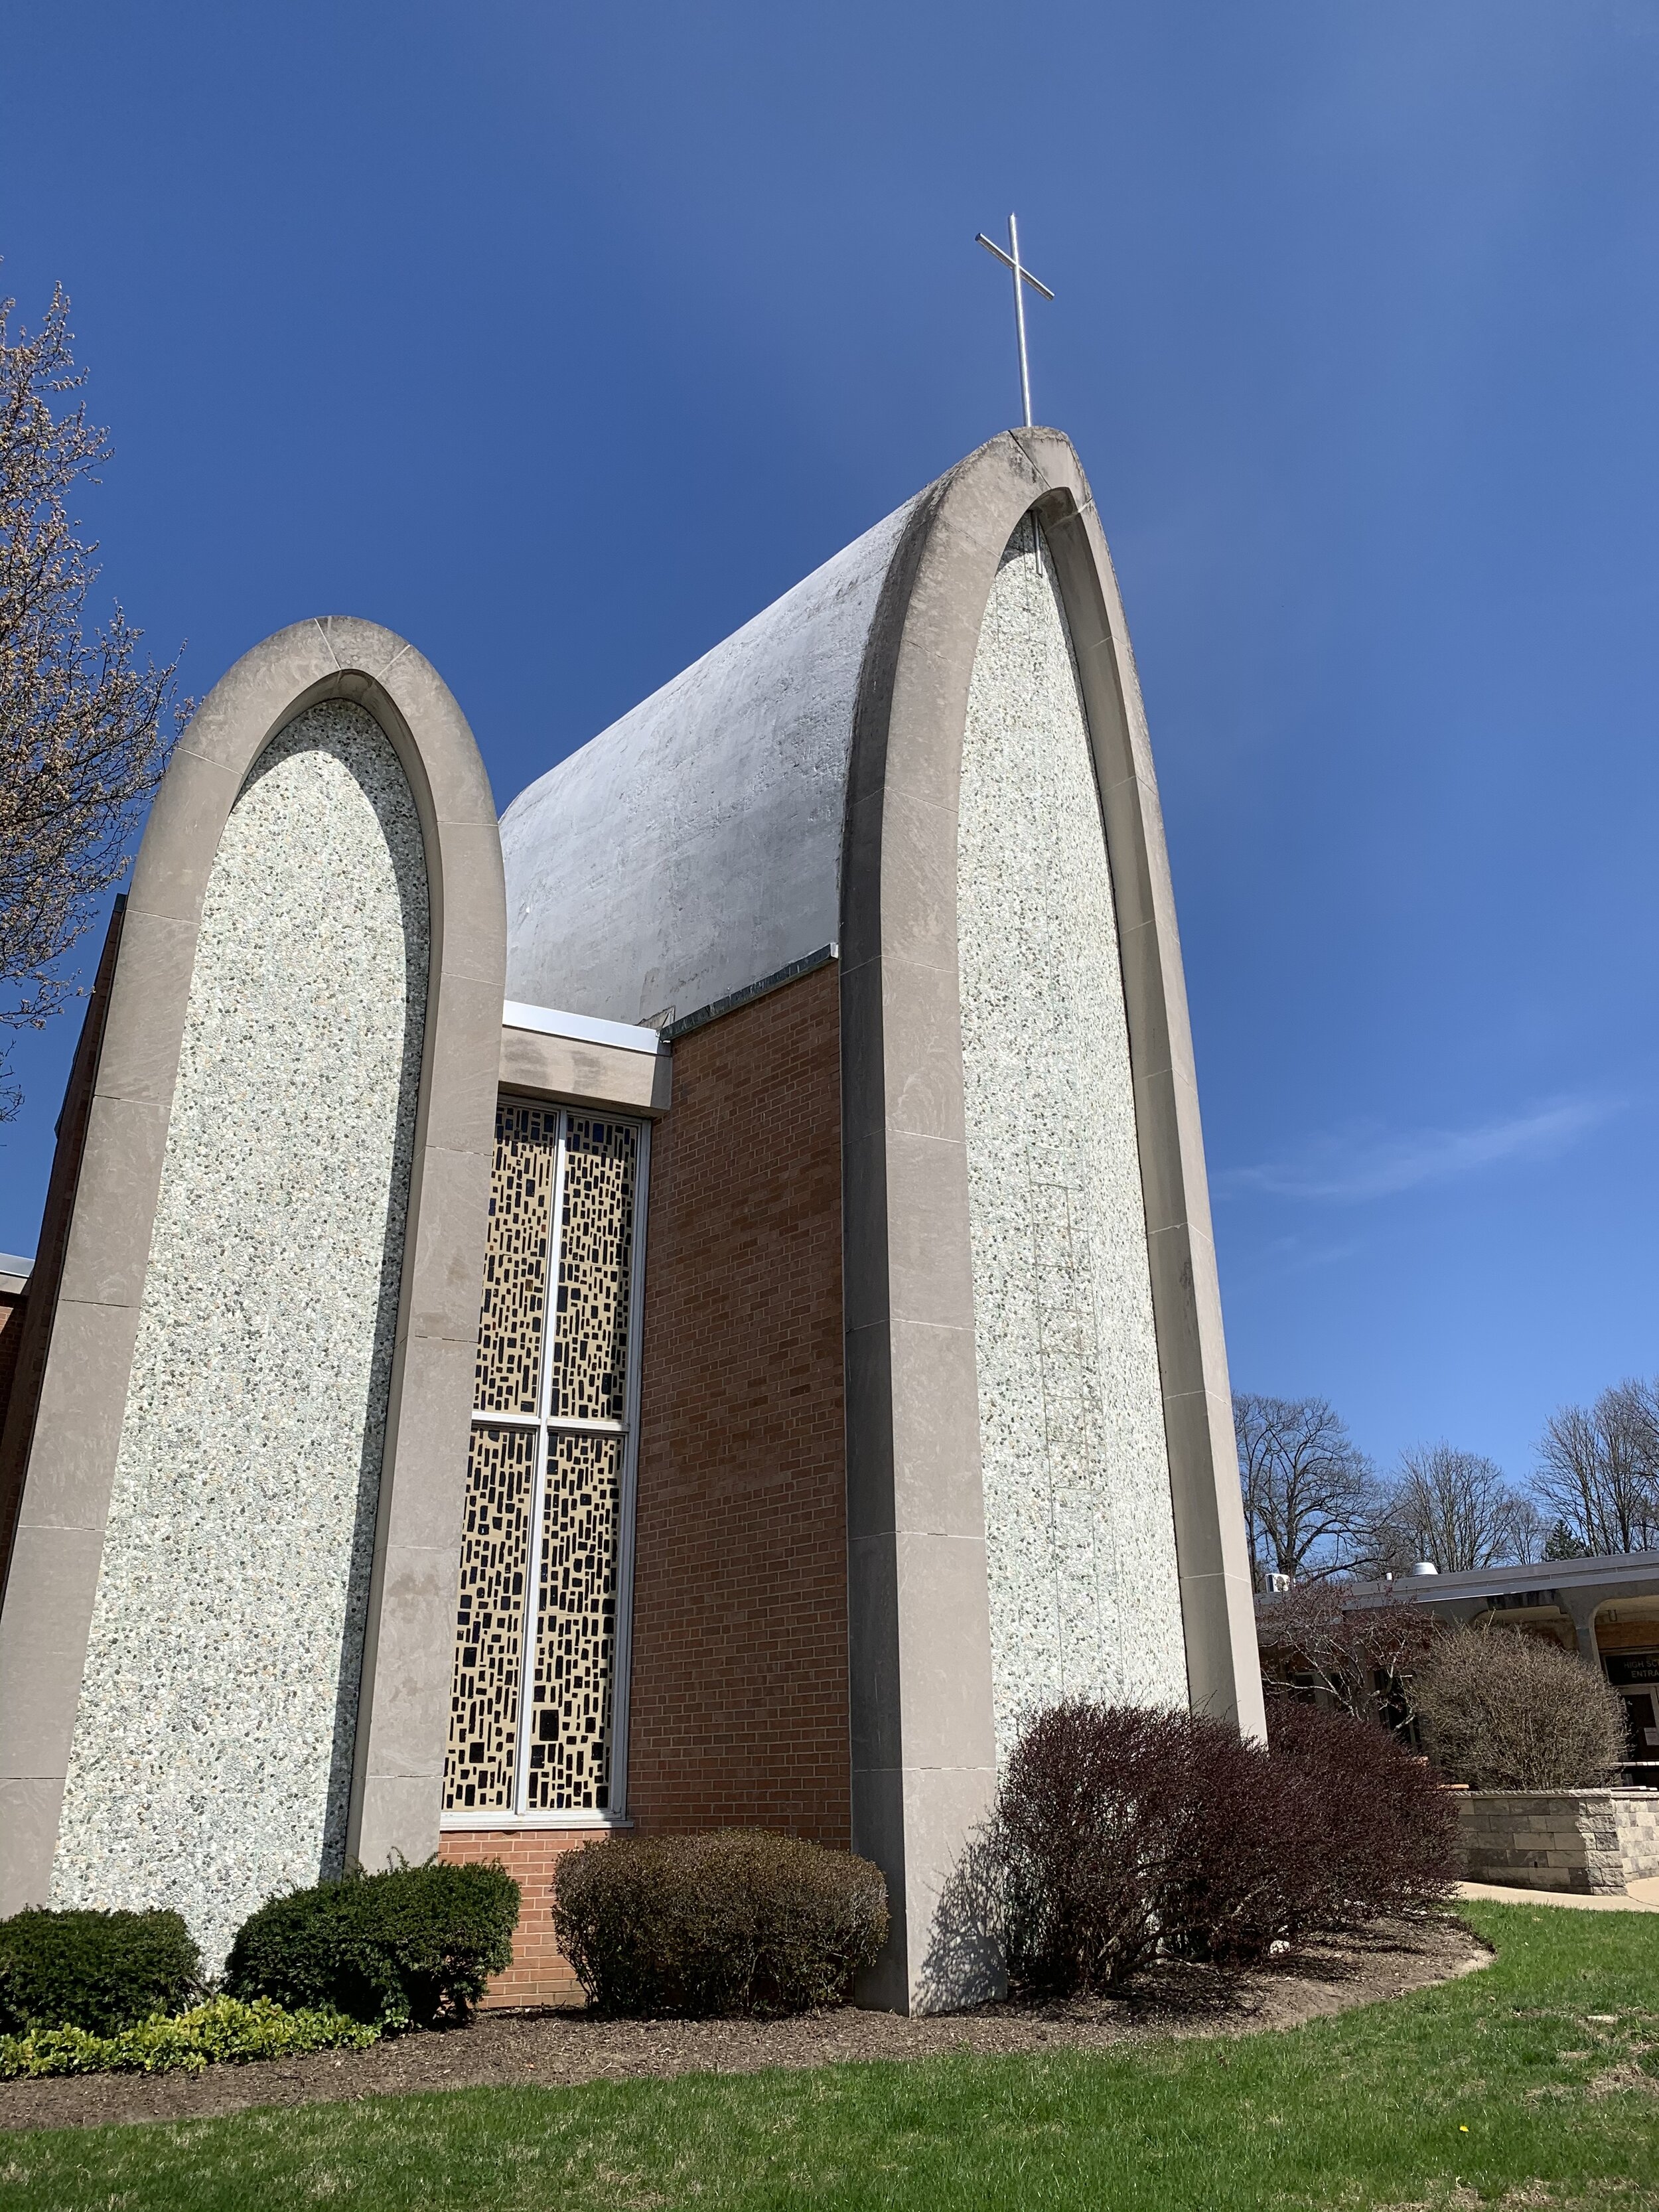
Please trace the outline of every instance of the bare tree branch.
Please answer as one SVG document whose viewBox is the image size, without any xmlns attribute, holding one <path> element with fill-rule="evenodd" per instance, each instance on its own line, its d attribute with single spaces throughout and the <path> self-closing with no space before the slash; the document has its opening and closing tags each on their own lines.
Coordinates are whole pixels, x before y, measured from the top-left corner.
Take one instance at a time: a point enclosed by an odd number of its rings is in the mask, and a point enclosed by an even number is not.
<svg viewBox="0 0 1659 2212">
<path fill-rule="evenodd" d="M 73 356 L 68 301 L 59 287 L 37 334 L 10 331 L 15 301 L 0 301 L 0 1028 L 41 1027 L 75 988 L 57 965 L 91 920 L 100 895 L 125 872 L 125 847 L 143 803 L 158 783 L 171 742 L 161 724 L 189 710 L 173 702 L 176 660 L 162 670 L 136 662 L 140 632 L 129 627 L 118 603 L 106 625 L 93 625 L 87 610 L 97 546 L 78 540 L 66 503 L 76 481 L 93 476 L 111 452 L 106 432 L 88 422 Z M 15 1115 L 20 1095 L 0 1089 L 0 1120 Z"/>
<path fill-rule="evenodd" d="M 1370 1461 L 1354 1444 L 1344 1424 L 1326 1400 L 1312 1398 L 1291 1401 L 1242 1393 L 1234 1397 L 1234 1410 L 1249 1540 L 1257 1587 L 1275 1572 L 1297 1579 L 1344 1571 L 1363 1544 L 1373 1515 L 1375 1481 Z"/>
<path fill-rule="evenodd" d="M 1640 1551 L 1659 1547 L 1659 1386 L 1632 1377 L 1601 1393 L 1592 1407 L 1564 1406 L 1550 1417 L 1540 1443 L 1536 1491 L 1547 1513 L 1557 1522 L 1549 1544 L 1551 1556 Z"/>
<path fill-rule="evenodd" d="M 1343 1581 L 1305 1581 L 1261 1601 L 1258 1609 L 1258 1636 L 1264 1661 L 1264 1687 L 1270 1695 L 1291 1695 L 1311 1686 L 1323 1692 L 1332 1703 L 1358 1717 L 1376 1718 L 1395 1728 L 1408 1726 L 1415 1714 L 1412 1682 L 1437 1633 L 1437 1620 L 1425 1605 L 1395 1601 L 1376 1606 L 1355 1606 Z"/>
<path fill-rule="evenodd" d="M 1486 1457 L 1455 1449 L 1443 1442 L 1402 1454 L 1399 1468 L 1383 1495 L 1373 1535 L 1370 1570 L 1376 1574 L 1404 1572 L 1416 1559 L 1432 1561 L 1443 1572 L 1466 1571 L 1538 1558 L 1544 1534 L 1542 1517 L 1531 1499 L 1508 1484 L 1499 1466 Z"/>
</svg>

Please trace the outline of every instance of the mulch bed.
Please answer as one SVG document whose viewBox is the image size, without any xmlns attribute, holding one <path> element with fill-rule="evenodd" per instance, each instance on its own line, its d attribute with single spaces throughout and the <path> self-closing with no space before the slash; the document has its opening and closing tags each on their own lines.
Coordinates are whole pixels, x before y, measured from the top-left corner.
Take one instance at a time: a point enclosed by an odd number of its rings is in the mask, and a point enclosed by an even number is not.
<svg viewBox="0 0 1659 2212">
<path fill-rule="evenodd" d="M 1066 2047 L 1095 2050 L 1163 2035 L 1238 2034 L 1284 2027 L 1436 1984 L 1486 1964 L 1490 1954 L 1457 1919 L 1437 1916 L 1379 1924 L 1356 1939 L 1319 1942 L 1249 1976 L 1231 1980 L 1205 1968 L 1163 1968 L 1122 1997 L 1049 2006 L 998 2002 L 957 2014 L 907 2018 L 847 2007 L 777 2021 L 604 2021 L 575 2010 L 485 2014 L 465 2029 L 405 2035 L 362 2051 L 210 2068 L 195 2075 L 88 2075 L 0 2083 L 0 2129 L 39 2129 L 197 2118 L 248 2109 L 479 2086 L 558 2087 L 702 2072 L 734 2073 L 957 2053 L 1027 2053 Z"/>
</svg>

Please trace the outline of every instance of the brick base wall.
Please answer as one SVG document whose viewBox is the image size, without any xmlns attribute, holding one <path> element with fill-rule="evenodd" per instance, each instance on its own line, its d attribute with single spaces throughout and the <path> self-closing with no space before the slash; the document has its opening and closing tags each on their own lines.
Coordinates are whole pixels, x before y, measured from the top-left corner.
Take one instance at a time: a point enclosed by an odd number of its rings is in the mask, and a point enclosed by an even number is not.
<svg viewBox="0 0 1659 2212">
<path fill-rule="evenodd" d="M 627 1809 L 642 1832 L 762 1825 L 845 1849 L 851 1835 L 842 1269 L 838 969 L 833 962 L 690 1033 L 674 1044 L 672 1109 L 653 1135 L 649 1197 Z"/>
<path fill-rule="evenodd" d="M 490 1984 L 483 2002 L 486 2008 L 584 2004 L 584 1993 L 552 1936 L 551 1889 L 555 1863 L 562 1852 L 595 1840 L 592 1832 L 516 1830 L 500 1832 L 445 1832 L 441 1835 L 439 1857 L 442 1863 L 499 1863 L 521 1884 L 523 1897 L 511 1966 Z"/>
</svg>

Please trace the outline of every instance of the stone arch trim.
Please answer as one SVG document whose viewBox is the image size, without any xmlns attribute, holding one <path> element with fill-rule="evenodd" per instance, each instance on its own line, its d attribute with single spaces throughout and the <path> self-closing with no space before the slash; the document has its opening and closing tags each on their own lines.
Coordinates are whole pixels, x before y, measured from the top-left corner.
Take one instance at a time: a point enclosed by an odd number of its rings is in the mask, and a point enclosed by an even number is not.
<svg viewBox="0 0 1659 2212">
<path fill-rule="evenodd" d="M 348 1851 L 374 1865 L 395 1848 L 418 1860 L 435 1850 L 450 1670 L 454 1592 L 491 1154 L 507 945 L 501 849 L 489 780 L 471 731 L 451 693 L 420 653 L 386 629 L 347 617 L 296 623 L 252 648 L 216 684 L 181 738 L 151 811 L 131 881 L 0 1622 L 0 1916 L 46 1899 L 79 1697 L 207 880 L 229 814 L 252 765 L 280 728 L 320 701 L 349 699 L 369 713 L 393 747 L 410 785 L 425 844 L 432 927 L 428 1007 L 362 1689 Z"/>
<path fill-rule="evenodd" d="M 891 561 L 860 678 L 842 866 L 842 962 L 850 1617 L 855 1845 L 884 1865 L 895 1896 L 895 1937 L 867 1991 L 872 2001 L 910 2008 L 959 1996 L 974 1962 L 941 1953 L 934 1907 L 952 1858 L 989 1802 L 994 1765 L 956 924 L 957 804 L 969 690 L 982 618 L 1000 555 L 1023 516 L 1036 510 L 1055 563 L 1082 683 L 1116 901 L 1191 1702 L 1256 1735 L 1264 1723 L 1194 1070 L 1170 879 L 1147 732 L 1121 599 L 1090 489 L 1069 440 L 1050 429 L 1006 433 L 965 459 L 919 501 Z"/>
</svg>

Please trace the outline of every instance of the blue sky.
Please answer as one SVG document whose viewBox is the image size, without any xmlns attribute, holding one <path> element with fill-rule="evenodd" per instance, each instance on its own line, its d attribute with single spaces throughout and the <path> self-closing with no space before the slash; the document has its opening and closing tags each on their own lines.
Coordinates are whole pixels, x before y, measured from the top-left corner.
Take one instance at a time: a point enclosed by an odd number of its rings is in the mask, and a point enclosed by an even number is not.
<svg viewBox="0 0 1659 2212">
<path fill-rule="evenodd" d="M 1659 1048 L 1654 1041 L 1659 684 L 1659 15 L 1646 0 L 1399 0 L 1386 10 L 1310 0 L 1064 4 L 571 8 L 531 4 L 9 5 L 0 86 L 0 278 L 32 321 L 60 278 L 118 455 L 87 506 L 112 589 L 199 694 L 261 635 L 311 613 L 352 611 L 395 626 L 434 659 L 470 714 L 501 802 L 1016 414 L 1007 285 L 971 238 L 1018 208 L 1027 258 L 1060 296 L 1031 312 L 1036 412 L 1079 443 L 1118 561 L 1149 708 L 1180 906 L 1236 1385 L 1331 1396 L 1378 1460 L 1441 1435 L 1525 1474 L 1546 1413 L 1659 1361 Z M 0 1249 L 32 1250 L 75 1017 L 19 1047 L 26 1110 L 0 1137 Z"/>
</svg>

